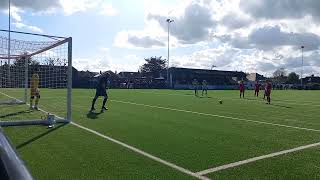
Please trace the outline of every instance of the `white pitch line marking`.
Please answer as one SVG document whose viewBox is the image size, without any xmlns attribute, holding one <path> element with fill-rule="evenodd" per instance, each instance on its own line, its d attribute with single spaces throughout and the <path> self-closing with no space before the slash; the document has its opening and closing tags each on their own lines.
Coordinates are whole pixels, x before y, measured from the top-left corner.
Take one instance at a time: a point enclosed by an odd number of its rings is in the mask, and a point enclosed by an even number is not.
<svg viewBox="0 0 320 180">
<path fill-rule="evenodd" d="M 172 163 L 159 158 L 146 152 L 129 145 L 102 134 L 98 132 L 80 125 L 76 123 L 72 122 L 70 123 L 77 127 L 92 133 L 105 139 L 117 144 L 133 151 L 139 154 L 149 158 L 160 163 L 170 167 L 174 169 L 189 175 L 195 177 L 199 179 L 207 180 L 210 179 L 201 175 L 197 175 L 197 174 L 189 170 L 176 165 Z"/>
<path fill-rule="evenodd" d="M 320 132 L 320 130 L 316 129 L 306 128 L 294 126 L 280 124 L 267 122 L 263 121 L 258 121 L 246 119 L 220 115 L 204 113 L 192 111 L 179 109 L 164 107 L 152 105 L 143 104 L 131 102 L 115 100 L 110 100 L 110 101 L 127 104 L 142 106 L 153 108 L 168 110 L 173 111 L 189 113 L 200 115 L 215 117 L 223 118 L 227 119 L 231 119 L 241 121 L 250 122 L 260 124 L 264 124 L 274 126 L 290 128 L 295 129 L 304 130 L 309 131 Z"/>
<path fill-rule="evenodd" d="M 244 160 L 227 164 L 220 166 L 204 170 L 197 172 L 196 174 L 200 175 L 204 175 L 227 169 L 239 166 L 253 162 L 260 160 L 261 160 L 278 156 L 282 155 L 299 151 L 318 146 L 320 146 L 320 142 L 312 144 L 311 144 L 298 147 L 291 149 L 281 151 L 265 155 L 259 156 Z"/>
<path fill-rule="evenodd" d="M 303 106 L 310 106 L 319 107 L 320 105 L 320 104 L 307 103 L 303 102 L 301 103 L 287 102 L 283 100 L 275 100 L 273 101 L 277 103 L 278 104 L 287 104 Z M 150 92 L 138 92 L 136 93 L 149 94 L 162 95 L 179 96 L 186 96 L 190 97 L 191 96 L 195 96 L 192 94 L 189 95 L 185 94 L 180 94 L 166 93 Z M 241 99 L 240 99 L 224 97 L 223 99 L 225 99 L 235 101 L 244 101 Z M 258 99 L 244 99 L 244 100 L 248 100 L 258 102 L 262 102 Z M 219 99 L 218 97 L 215 99 Z"/>
<path fill-rule="evenodd" d="M 139 154 L 155 161 L 172 168 L 178 171 L 186 174 L 193 177 L 203 180 L 209 180 L 211 179 L 201 175 L 199 175 L 189 170 L 162 159 L 148 153 L 144 151 L 129 145 L 117 140 L 110 137 L 102 134 L 94 130 L 88 128 L 76 123 L 72 122 L 69 123 L 81 129 L 89 132 L 107 140 L 117 144 L 128 149 L 133 151 Z M 20 100 L 8 95 L 1 92 L 0 93 L 10 98 L 20 101 Z M 49 113 L 48 112 L 44 110 L 39 108 L 39 110 L 45 113 Z M 54 114 L 52 115 L 54 115 L 57 117 L 62 119 L 62 118 Z"/>
</svg>

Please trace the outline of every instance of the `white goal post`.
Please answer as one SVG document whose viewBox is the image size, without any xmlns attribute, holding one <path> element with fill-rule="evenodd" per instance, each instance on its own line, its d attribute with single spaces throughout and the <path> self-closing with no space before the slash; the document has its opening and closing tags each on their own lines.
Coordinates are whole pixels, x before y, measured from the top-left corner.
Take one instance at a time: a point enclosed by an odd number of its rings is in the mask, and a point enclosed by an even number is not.
<svg viewBox="0 0 320 180">
<path fill-rule="evenodd" d="M 54 122 L 71 122 L 72 105 L 71 103 L 72 93 L 72 38 L 61 37 L 48 35 L 4 30 L 0 30 L 0 118 L 0 126 L 39 124 L 50 124 L 52 120 L 50 115 L 55 114 Z M 36 99 L 30 92 L 31 80 L 34 74 L 38 74 L 39 80 L 40 97 L 39 107 L 43 114 L 47 114 L 45 118 L 39 116 L 40 112 L 27 111 L 31 100 Z M 11 32 L 10 40 L 6 35 Z"/>
</svg>

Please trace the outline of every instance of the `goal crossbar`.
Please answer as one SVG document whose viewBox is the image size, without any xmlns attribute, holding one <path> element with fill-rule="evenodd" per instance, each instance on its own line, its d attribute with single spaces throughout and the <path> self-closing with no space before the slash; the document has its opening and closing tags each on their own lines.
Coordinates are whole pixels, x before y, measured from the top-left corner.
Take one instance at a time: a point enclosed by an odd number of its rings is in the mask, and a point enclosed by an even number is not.
<svg viewBox="0 0 320 180">
<path fill-rule="evenodd" d="M 0 29 L 0 32 L 18 34 L 17 37 L 21 36 L 20 38 L 10 39 L 0 34 L 0 57 L 1 63 L 0 68 L 0 88 L 7 92 L 14 88 L 25 89 L 24 97 L 12 97 L 11 93 L 4 93 L 0 91 L 4 98 L 6 95 L 8 99 L 0 99 L 0 105 L 27 104 L 27 98 L 28 90 L 32 73 L 33 70 L 37 69 L 41 71 L 39 75 L 42 88 L 53 89 L 67 89 L 66 100 L 66 113 L 64 119 L 56 119 L 55 123 L 63 123 L 70 122 L 72 110 L 71 106 L 72 88 L 72 37 L 63 37 L 15 31 L 11 31 Z M 46 125 L 48 124 L 47 120 L 26 119 L 22 120 L 14 120 L 14 123 L 11 119 L 3 120 L 0 120 L 0 126 L 31 125 L 41 124 Z M 30 61 L 37 62 L 37 65 L 30 65 Z M 55 59 L 55 64 L 46 64 Z M 38 41 L 42 38 L 51 38 L 48 40 Z M 6 49 L 10 49 L 10 53 L 6 54 Z M 2 61 L 9 62 L 6 64 L 2 64 Z M 31 35 L 36 36 L 37 37 L 28 37 Z M 1 85 L 3 82 L 8 83 Z"/>
</svg>

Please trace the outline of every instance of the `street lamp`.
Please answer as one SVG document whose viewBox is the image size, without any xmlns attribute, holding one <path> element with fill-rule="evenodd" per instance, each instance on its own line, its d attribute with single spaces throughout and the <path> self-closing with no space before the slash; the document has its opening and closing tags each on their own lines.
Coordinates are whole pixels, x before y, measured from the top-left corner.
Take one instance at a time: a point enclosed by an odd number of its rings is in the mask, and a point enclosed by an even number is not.
<svg viewBox="0 0 320 180">
<path fill-rule="evenodd" d="M 301 46 L 301 56 L 302 54 L 301 58 L 302 56 L 301 67 L 301 89 L 303 85 L 303 78 L 302 80 L 303 76 L 303 69 L 304 65 L 303 52 L 304 46 Z"/>
<path fill-rule="evenodd" d="M 170 23 L 174 22 L 175 21 L 169 18 L 165 21 L 168 23 L 168 49 L 167 54 L 168 52 L 167 62 L 168 60 L 167 65 L 167 82 L 169 83 L 169 87 L 173 87 L 170 85 L 172 85 L 171 78 L 170 80 L 169 75 L 170 59 L 169 61 L 170 57 L 169 51 L 170 49 Z"/>
</svg>

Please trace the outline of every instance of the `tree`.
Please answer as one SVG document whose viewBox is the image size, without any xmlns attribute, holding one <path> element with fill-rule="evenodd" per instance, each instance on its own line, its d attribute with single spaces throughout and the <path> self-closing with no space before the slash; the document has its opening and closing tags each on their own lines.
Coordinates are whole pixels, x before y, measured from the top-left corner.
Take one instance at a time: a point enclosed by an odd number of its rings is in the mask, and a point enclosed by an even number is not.
<svg viewBox="0 0 320 180">
<path fill-rule="evenodd" d="M 141 66 L 140 69 L 141 73 L 143 74 L 154 78 L 159 77 L 160 73 L 164 70 L 166 69 L 166 59 L 162 59 L 162 56 L 158 57 L 154 56 L 156 57 L 152 57 L 145 59 L 146 63 Z"/>
<path fill-rule="evenodd" d="M 299 82 L 299 75 L 294 72 L 291 72 L 288 76 L 288 81 L 290 84 L 294 84 Z"/>
<path fill-rule="evenodd" d="M 283 77 L 286 76 L 286 70 L 284 68 L 280 68 L 276 70 L 273 74 L 273 75 L 275 78 L 279 77 Z"/>
</svg>

